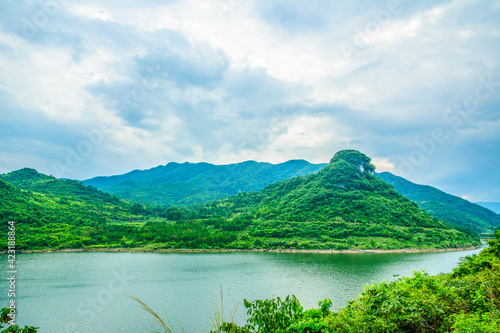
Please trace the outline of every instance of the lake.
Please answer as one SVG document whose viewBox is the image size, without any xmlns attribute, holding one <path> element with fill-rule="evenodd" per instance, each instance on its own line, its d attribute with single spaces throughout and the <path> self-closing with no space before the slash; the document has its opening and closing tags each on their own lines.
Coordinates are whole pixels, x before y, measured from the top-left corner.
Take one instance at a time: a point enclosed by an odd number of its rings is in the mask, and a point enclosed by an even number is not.
<svg viewBox="0 0 500 333">
<path fill-rule="evenodd" d="M 125 253 L 91 252 L 18 254 L 16 258 L 17 269 L 16 300 L 18 307 L 17 324 L 40 326 L 40 333 L 69 332 L 122 332 L 150 332 L 159 327 L 152 321 L 152 317 L 124 294 L 137 296 L 164 318 L 166 313 L 177 332 L 181 332 L 179 322 L 186 332 L 201 332 L 210 330 L 210 314 L 217 299 L 215 282 L 218 288 L 222 285 L 224 314 L 229 315 L 243 298 L 251 300 L 294 294 L 305 309 L 317 306 L 318 301 L 331 298 L 335 311 L 360 294 L 364 285 L 386 279 L 393 279 L 393 275 L 410 276 L 413 270 L 426 269 L 431 274 L 451 272 L 461 257 L 480 252 L 478 250 L 435 253 L 391 253 L 375 254 L 363 253 L 349 254 L 289 253 L 253 253 L 249 252 L 188 254 L 168 253 Z M 235 323 L 243 324 L 246 316 L 242 301 L 236 310 Z M 4 278 L 0 299 L 2 307 L 8 304 L 7 292 L 8 282 Z M 7 255 L 0 255 L 4 276 L 7 276 Z"/>
</svg>

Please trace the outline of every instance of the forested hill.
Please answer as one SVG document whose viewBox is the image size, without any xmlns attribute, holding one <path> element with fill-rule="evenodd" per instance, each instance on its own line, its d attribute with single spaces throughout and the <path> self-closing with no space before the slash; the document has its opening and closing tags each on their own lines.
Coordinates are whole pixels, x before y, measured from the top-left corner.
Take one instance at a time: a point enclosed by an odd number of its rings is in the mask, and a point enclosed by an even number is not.
<svg viewBox="0 0 500 333">
<path fill-rule="evenodd" d="M 259 192 L 246 192 L 205 205 L 198 204 L 192 207 L 146 207 L 138 203 L 130 203 L 75 181 L 58 179 L 41 174 L 31 169 L 22 169 L 0 177 L 0 231 L 6 231 L 8 221 L 16 221 L 16 247 L 23 249 L 109 248 L 168 249 L 320 249 L 344 250 L 351 249 L 453 248 L 480 244 L 477 236 L 459 231 L 430 216 L 373 174 L 374 168 L 367 156 L 357 151 L 339 151 L 324 168 L 314 174 L 296 177 L 271 184 Z M 7 244 L 5 239 L 0 241 L 0 246 Z"/>
<path fill-rule="evenodd" d="M 82 181 L 87 185 L 91 185 L 104 191 L 115 195 L 123 199 L 148 204 L 159 204 L 167 206 L 178 205 L 188 205 L 207 202 L 236 194 L 241 191 L 258 191 L 273 182 L 297 176 L 310 174 L 318 171 L 327 164 L 312 164 L 303 160 L 291 160 L 280 164 L 275 164 L 251 161 L 226 165 L 215 165 L 207 163 L 170 163 L 164 166 L 160 166 L 147 170 L 136 170 L 126 174 L 107 177 L 98 177 Z"/>
<path fill-rule="evenodd" d="M 138 214 L 144 213 L 144 206 L 133 204 L 122 201 L 115 197 L 90 187 L 85 186 L 75 181 L 69 181 L 70 186 L 66 186 L 68 181 L 57 179 L 41 174 L 34 174 L 32 169 L 26 173 L 17 173 L 17 177 L 21 174 L 29 174 L 33 177 L 31 182 L 27 180 L 23 181 L 23 189 L 5 181 L 0 176 L 0 221 L 4 228 L 7 221 L 15 221 L 16 223 L 34 226 L 53 225 L 95 226 L 113 221 L 138 220 L 142 217 Z M 43 186 L 44 180 L 48 182 L 45 189 L 40 188 L 40 192 L 34 192 L 25 188 Z M 75 190 L 78 194 L 71 194 Z M 76 190 L 72 189 L 73 185 Z"/>
<path fill-rule="evenodd" d="M 438 243 L 449 242 L 450 247 L 462 242 L 469 237 L 453 229 L 447 224 L 438 220 L 419 208 L 416 204 L 400 194 L 391 186 L 373 175 L 374 168 L 369 157 L 355 150 L 345 150 L 337 153 L 321 171 L 307 176 L 296 177 L 271 184 L 259 192 L 240 193 L 234 196 L 207 204 L 205 214 L 214 217 L 237 217 L 248 220 L 251 235 L 271 237 L 291 237 L 299 230 L 309 228 L 321 241 L 334 243 L 342 239 L 353 237 L 350 242 L 360 244 L 369 241 L 373 245 L 378 242 L 384 246 L 404 246 L 415 247 L 419 244 L 429 244 L 434 241 Z"/>
<path fill-rule="evenodd" d="M 376 175 L 382 180 L 394 186 L 397 191 L 411 200 L 417 203 L 419 207 L 423 209 L 431 215 L 436 217 L 441 220 L 453 223 L 459 226 L 465 226 L 479 233 L 490 233 L 496 228 L 500 226 L 500 215 L 496 214 L 490 210 L 477 204 L 472 203 L 459 197 L 454 196 L 430 186 L 416 184 L 388 172 L 384 172 Z"/>
<path fill-rule="evenodd" d="M 0 176 L 0 232 L 7 232 L 7 222 L 14 221 L 16 230 L 16 248 L 22 250 L 81 248 L 92 246 L 100 246 L 107 247 L 111 245 L 120 244 L 120 240 L 124 237 L 123 228 L 118 228 L 123 224 L 143 224 L 150 214 L 143 205 L 125 202 L 111 195 L 75 181 L 62 180 L 47 176 L 30 169 L 24 169 L 12 174 Z M 0 248 L 7 249 L 7 238 L 0 240 Z M 7 178 L 23 187 L 22 189 L 2 179 Z M 37 188 L 40 192 L 29 191 L 28 188 Z M 129 227 L 133 233 L 137 231 Z"/>
<path fill-rule="evenodd" d="M 306 176 L 292 178 L 271 184 L 259 192 L 241 193 L 236 196 L 215 202 L 209 205 L 214 211 L 247 212 L 258 217 L 278 219 L 290 221 L 326 220 L 339 219 L 349 222 L 389 224 L 404 226 L 436 227 L 441 228 L 444 224 L 418 208 L 416 204 L 400 194 L 391 186 L 373 175 L 375 167 L 370 162 L 370 158 L 360 152 L 352 150 L 339 151 L 331 160 L 330 163 L 317 173 Z"/>
<path fill-rule="evenodd" d="M 112 203 L 119 206 L 128 205 L 121 201 L 115 196 L 101 191 L 91 186 L 87 186 L 78 181 L 72 180 L 64 180 L 60 179 L 40 173 L 33 169 L 28 168 L 24 168 L 7 174 L 0 175 L 0 179 L 1 179 L 11 184 L 20 189 L 45 194 L 49 194 L 64 197 L 71 197 L 74 199 L 85 201 L 107 203 Z"/>
</svg>

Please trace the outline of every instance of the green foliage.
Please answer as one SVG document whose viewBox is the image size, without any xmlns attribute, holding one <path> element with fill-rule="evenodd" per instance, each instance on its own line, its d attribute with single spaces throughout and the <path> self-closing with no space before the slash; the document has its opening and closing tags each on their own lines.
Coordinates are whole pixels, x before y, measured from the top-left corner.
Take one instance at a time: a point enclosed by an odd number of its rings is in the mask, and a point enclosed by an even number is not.
<svg viewBox="0 0 500 333">
<path fill-rule="evenodd" d="M 426 332 L 430 331 L 445 332 L 455 330 L 463 332 L 479 332 L 498 331 L 500 316 L 499 308 L 500 286 L 500 262 L 499 258 L 500 250 L 500 233 L 497 231 L 497 238 L 490 242 L 490 246 L 484 250 L 477 256 L 465 258 L 452 274 L 430 276 L 424 272 L 415 272 L 413 278 L 404 278 L 391 282 L 383 282 L 375 284 L 367 288 L 360 297 L 350 302 L 348 306 L 332 316 L 331 328 L 341 332 L 364 331 L 376 332 L 399 331 Z M 474 331 L 473 326 L 482 327 L 482 329 Z"/>
<path fill-rule="evenodd" d="M 394 175 L 388 172 L 384 172 L 376 175 L 382 180 L 392 185 L 401 194 L 407 197 L 418 204 L 418 206 L 431 215 L 441 220 L 452 223 L 458 226 L 468 228 L 480 233 L 484 232 L 491 233 L 495 228 L 500 226 L 500 215 L 497 214 L 479 205 L 470 202 L 459 197 L 448 194 L 430 186 L 427 186 L 415 184 L 403 178 Z"/>
<path fill-rule="evenodd" d="M 8 178 L 24 188 L 22 189 L 0 179 L 0 222 L 12 220 L 22 224 L 39 225 L 66 223 L 78 226 L 102 224 L 107 221 L 118 220 L 132 220 L 140 218 L 137 214 L 146 212 L 137 210 L 137 204 L 133 205 L 91 187 L 85 186 L 78 182 L 57 179 L 37 173 L 34 176 L 30 169 L 25 169 L 15 173 L 16 178 L 26 175 L 30 178 L 25 178 L 16 181 L 12 173 L 1 178 Z M 38 193 L 31 189 L 38 189 Z"/>
<path fill-rule="evenodd" d="M 82 201 L 114 204 L 120 206 L 125 206 L 124 202 L 119 200 L 117 197 L 101 191 L 91 186 L 85 186 L 80 182 L 73 180 L 64 180 L 42 174 L 33 169 L 26 168 L 12 172 L 8 174 L 0 175 L 0 179 L 1 179 L 21 189 L 44 194 L 56 194 L 61 197 L 77 199 Z"/>
<path fill-rule="evenodd" d="M 239 327 L 233 323 L 225 323 L 222 327 L 222 332 L 239 333 L 248 333 L 253 332 L 266 333 L 283 332 L 294 322 L 303 318 L 303 309 L 299 302 L 295 296 L 288 296 L 283 301 L 279 297 L 265 300 L 258 300 L 251 302 L 244 300 L 244 306 L 247 308 L 248 322 L 244 327 Z"/>
<path fill-rule="evenodd" d="M 496 239 L 489 241 L 489 246 L 478 255 L 464 258 L 453 273 L 430 276 L 424 271 L 414 272 L 412 277 L 380 282 L 366 287 L 361 295 L 336 312 L 328 311 L 332 303 L 327 300 L 319 303 L 321 309 L 314 309 L 303 312 L 299 303 L 292 295 L 283 302 L 294 310 L 283 311 L 275 299 L 245 303 L 248 309 L 248 323 L 242 327 L 227 323 L 225 332 L 238 333 L 267 332 L 335 332 L 339 333 L 376 332 L 500 332 L 500 231 L 496 231 Z M 280 325 L 270 326 L 274 318 L 279 318 Z"/>
<path fill-rule="evenodd" d="M 247 309 L 248 321 L 246 328 L 252 331 L 267 333 L 279 332 L 289 327 L 292 322 L 301 319 L 303 310 L 295 296 L 288 296 L 282 301 L 278 296 L 276 299 L 258 300 L 251 302 L 244 300 L 244 305 Z"/>
<path fill-rule="evenodd" d="M 13 315 L 11 315 L 12 311 L 10 307 L 6 307 L 0 310 L 0 329 L 1 329 L 0 333 L 36 333 L 38 329 L 38 327 L 29 326 L 21 327 L 18 325 L 12 325 L 10 324 L 12 320 L 12 316 L 15 315 L 15 310 Z M 5 324 L 6 325 L 8 326 L 4 328 Z"/>
<path fill-rule="evenodd" d="M 259 192 L 240 193 L 234 196 L 207 204 L 200 217 L 210 216 L 234 219 L 243 216 L 252 220 L 248 225 L 248 234 L 259 239 L 258 246 L 278 247 L 306 249 L 317 248 L 342 250 L 347 249 L 444 248 L 479 245 L 479 236 L 468 229 L 457 230 L 425 213 L 417 205 L 395 191 L 393 187 L 372 175 L 373 170 L 368 156 L 352 150 L 338 152 L 333 158 L 330 163 L 317 173 L 302 177 L 297 177 L 273 183 Z M 351 237 L 351 243 L 346 243 L 347 237 Z"/>
<path fill-rule="evenodd" d="M 437 228 L 443 228 L 444 225 L 421 210 L 406 198 L 400 195 L 390 186 L 372 175 L 367 171 L 361 171 L 358 165 L 334 158 L 331 163 L 317 173 L 304 177 L 297 177 L 271 184 L 258 193 L 254 192 L 244 193 L 222 200 L 214 202 L 208 205 L 208 214 L 212 215 L 229 216 L 242 212 L 247 212 L 254 215 L 258 218 L 300 222 L 307 221 L 327 221 L 340 217 L 347 222 L 388 224 L 404 226 L 413 226 Z"/>
<path fill-rule="evenodd" d="M 344 150 L 337 152 L 334 156 L 330 161 L 331 164 L 340 161 L 344 161 L 352 164 L 358 167 L 362 171 L 367 171 L 371 173 L 375 172 L 375 166 L 371 164 L 371 159 L 367 156 L 355 150 Z"/>
<path fill-rule="evenodd" d="M 386 250 L 407 248 L 416 249 L 468 247 L 480 244 L 477 235 L 467 229 L 457 230 L 427 214 L 384 182 L 372 175 L 369 158 L 363 154 L 351 150 L 338 152 L 329 164 L 317 173 L 276 182 L 259 192 L 246 192 L 204 205 L 166 208 L 127 202 L 75 181 L 62 180 L 40 174 L 31 169 L 24 169 L 2 176 L 0 180 L 0 230 L 6 230 L 6 221 L 16 221 L 16 246 L 22 250 L 100 248 L 134 248 L 148 250 L 181 249 L 279 249 L 318 250 L 375 249 Z M 209 166 L 197 165 L 198 171 L 211 170 Z M 245 166 L 259 169 L 261 165 L 255 162 Z M 297 161 L 288 166 L 291 171 L 301 162 Z M 6 246 L 7 239 L 0 239 L 0 246 Z M 136 175 L 137 181 L 147 181 Z M 1 180 L 7 179 L 17 186 Z"/>
<path fill-rule="evenodd" d="M 92 185 L 106 192 L 114 194 L 123 199 L 149 204 L 158 204 L 166 206 L 179 205 L 187 206 L 200 203 L 204 203 L 234 195 L 241 191 L 258 191 L 273 182 L 297 176 L 310 174 L 319 171 L 326 164 L 312 164 L 303 160 L 293 160 L 280 164 L 274 164 L 251 161 L 227 165 L 214 165 L 206 163 L 171 163 L 148 170 L 141 171 L 137 170 L 124 175 L 108 177 L 101 177 L 85 180 L 83 184 Z"/>
<path fill-rule="evenodd" d="M 286 297 L 283 301 L 279 297 L 263 300 L 257 300 L 253 302 L 244 301 L 248 317 L 247 324 L 241 327 L 233 323 L 226 322 L 221 326 L 222 332 L 233 333 L 273 333 L 278 332 L 311 333 L 316 332 L 329 333 L 327 319 L 330 314 L 329 309 L 333 303 L 328 299 L 319 302 L 320 309 L 311 309 L 304 311 L 298 300 L 294 295 Z"/>
</svg>

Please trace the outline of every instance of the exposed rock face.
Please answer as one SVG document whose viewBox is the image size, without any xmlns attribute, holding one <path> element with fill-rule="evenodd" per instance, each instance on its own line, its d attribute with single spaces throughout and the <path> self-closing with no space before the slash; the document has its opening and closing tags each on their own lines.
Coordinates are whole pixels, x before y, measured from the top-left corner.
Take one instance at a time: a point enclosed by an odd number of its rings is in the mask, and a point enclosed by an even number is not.
<svg viewBox="0 0 500 333">
<path fill-rule="evenodd" d="M 375 166 L 371 162 L 370 158 L 364 154 L 356 150 L 341 150 L 334 155 L 330 161 L 330 163 L 334 163 L 340 160 L 344 160 L 345 161 L 359 166 L 361 172 L 367 172 L 374 176 L 375 170 Z"/>
</svg>

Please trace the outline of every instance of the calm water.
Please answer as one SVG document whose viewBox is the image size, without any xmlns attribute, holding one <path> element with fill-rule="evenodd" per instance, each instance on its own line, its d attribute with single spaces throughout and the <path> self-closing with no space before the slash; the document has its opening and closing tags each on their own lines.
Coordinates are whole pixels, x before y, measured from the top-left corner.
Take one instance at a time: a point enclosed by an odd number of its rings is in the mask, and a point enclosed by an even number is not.
<svg viewBox="0 0 500 333">
<path fill-rule="evenodd" d="M 317 254 L 249 253 L 193 254 L 119 253 L 52 253 L 20 254 L 16 258 L 18 272 L 17 283 L 18 324 L 40 326 L 40 333 L 67 332 L 126 332 L 150 332 L 158 327 L 147 313 L 139 308 L 135 302 L 122 295 L 129 294 L 138 297 L 162 315 L 166 313 L 177 329 L 180 321 L 186 332 L 201 332 L 210 330 L 210 313 L 216 300 L 214 281 L 223 287 L 224 309 L 226 315 L 235 309 L 239 301 L 245 298 L 250 300 L 295 294 L 305 308 L 317 307 L 317 302 L 330 297 L 336 310 L 361 293 L 363 286 L 371 282 L 392 279 L 394 275 L 409 276 L 413 270 L 426 269 L 432 274 L 451 271 L 461 257 L 481 250 L 468 251 L 440 253 L 390 254 Z M 236 312 L 236 322 L 242 324 L 247 316 L 241 303 Z M 7 282 L 4 278 L 0 300 L 2 304 L 7 304 Z M 7 255 L 0 255 L 3 275 L 7 275 Z"/>
</svg>

